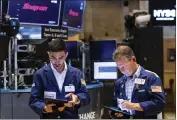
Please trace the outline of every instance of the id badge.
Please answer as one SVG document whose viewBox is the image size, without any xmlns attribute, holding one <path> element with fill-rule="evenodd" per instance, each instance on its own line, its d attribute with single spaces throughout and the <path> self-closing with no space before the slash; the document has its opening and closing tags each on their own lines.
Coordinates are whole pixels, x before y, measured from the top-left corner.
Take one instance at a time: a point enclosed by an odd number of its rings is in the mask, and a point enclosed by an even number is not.
<svg viewBox="0 0 177 120">
<path fill-rule="evenodd" d="M 65 92 L 75 92 L 75 86 L 73 85 L 68 85 L 70 86 L 65 86 Z"/>
<path fill-rule="evenodd" d="M 44 91 L 44 98 L 56 99 L 56 92 Z"/>
<path fill-rule="evenodd" d="M 144 85 L 145 83 L 145 79 L 136 78 L 135 80 L 135 84 L 137 84 Z"/>
</svg>

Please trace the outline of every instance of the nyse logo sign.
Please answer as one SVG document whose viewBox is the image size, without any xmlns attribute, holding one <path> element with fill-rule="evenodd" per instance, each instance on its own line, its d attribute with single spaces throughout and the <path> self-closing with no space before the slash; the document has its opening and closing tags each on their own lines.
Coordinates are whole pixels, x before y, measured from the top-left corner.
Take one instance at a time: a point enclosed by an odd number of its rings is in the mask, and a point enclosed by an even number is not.
<svg viewBox="0 0 177 120">
<path fill-rule="evenodd" d="M 153 10 L 153 15 L 156 19 L 158 21 L 164 21 L 168 20 L 171 21 L 175 19 L 176 15 L 176 10 L 174 9 L 167 9 L 163 10 L 159 9 L 160 10 Z"/>
</svg>

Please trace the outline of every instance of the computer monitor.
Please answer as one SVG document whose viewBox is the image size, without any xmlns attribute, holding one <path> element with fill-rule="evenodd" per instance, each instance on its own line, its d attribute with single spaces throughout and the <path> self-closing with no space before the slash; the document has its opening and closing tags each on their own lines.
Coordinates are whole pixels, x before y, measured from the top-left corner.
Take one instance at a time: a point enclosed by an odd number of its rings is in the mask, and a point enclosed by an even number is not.
<svg viewBox="0 0 177 120">
<path fill-rule="evenodd" d="M 60 12 L 61 0 L 9 0 L 8 5 L 8 16 L 9 14 L 11 18 L 15 18 L 19 20 L 20 22 L 20 24 L 40 25 L 51 26 L 58 26 L 59 24 L 60 16 Z"/>
<path fill-rule="evenodd" d="M 90 48 L 90 53 L 94 53 L 95 54 L 90 54 L 90 60 L 93 61 L 99 61 L 97 60 L 102 61 L 108 61 L 112 60 L 112 55 L 116 48 L 116 40 L 94 40 L 96 41 L 91 41 L 89 42 Z"/>
<path fill-rule="evenodd" d="M 79 42 L 77 41 L 65 41 L 67 49 L 68 54 L 67 59 L 71 59 L 69 60 L 74 59 L 79 59 Z"/>
<path fill-rule="evenodd" d="M 86 3 L 86 0 L 65 0 L 63 13 L 62 24 L 63 27 L 67 27 L 70 30 L 80 31 L 82 27 L 84 15 L 84 11 Z"/>
<path fill-rule="evenodd" d="M 25 40 L 26 39 L 30 40 L 37 39 L 35 40 L 39 39 L 42 39 L 41 34 L 42 31 L 41 26 L 21 26 L 19 30 L 19 32 L 16 37 L 20 40 L 22 39 Z"/>
<path fill-rule="evenodd" d="M 118 72 L 117 66 L 115 62 L 94 62 L 94 80 L 116 80 L 118 75 L 117 70 Z"/>
</svg>

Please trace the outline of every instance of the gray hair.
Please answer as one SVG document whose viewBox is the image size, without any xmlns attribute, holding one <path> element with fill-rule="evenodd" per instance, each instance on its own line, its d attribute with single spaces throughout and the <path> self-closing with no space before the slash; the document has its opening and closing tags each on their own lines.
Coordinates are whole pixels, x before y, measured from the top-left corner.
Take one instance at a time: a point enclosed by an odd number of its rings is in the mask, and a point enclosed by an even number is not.
<svg viewBox="0 0 177 120">
<path fill-rule="evenodd" d="M 118 60 L 124 57 L 125 58 L 129 60 L 130 60 L 133 55 L 134 57 L 134 53 L 132 49 L 128 46 L 124 45 L 121 45 L 117 47 L 113 54 L 113 59 L 115 60 L 119 59 Z"/>
</svg>

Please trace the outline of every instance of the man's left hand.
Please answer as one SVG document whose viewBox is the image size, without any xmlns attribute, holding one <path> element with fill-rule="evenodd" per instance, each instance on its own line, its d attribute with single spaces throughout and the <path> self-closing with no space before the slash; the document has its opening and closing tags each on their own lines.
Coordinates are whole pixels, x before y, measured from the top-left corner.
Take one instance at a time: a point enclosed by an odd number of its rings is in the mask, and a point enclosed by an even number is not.
<svg viewBox="0 0 177 120">
<path fill-rule="evenodd" d="M 77 104 L 79 104 L 79 100 L 78 96 L 72 93 L 67 94 L 65 97 L 71 97 L 73 99 L 67 103 L 63 104 L 67 107 L 72 107 Z"/>
</svg>

